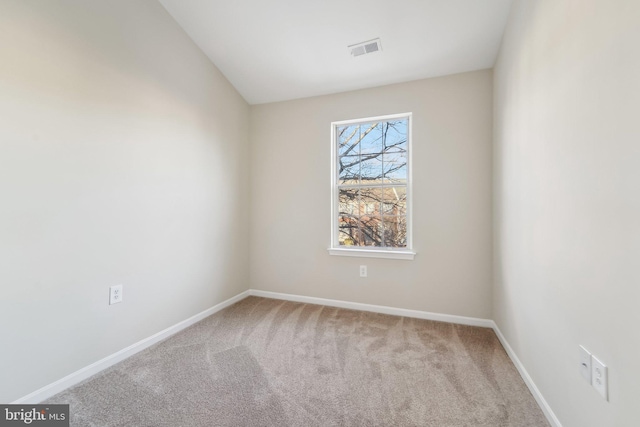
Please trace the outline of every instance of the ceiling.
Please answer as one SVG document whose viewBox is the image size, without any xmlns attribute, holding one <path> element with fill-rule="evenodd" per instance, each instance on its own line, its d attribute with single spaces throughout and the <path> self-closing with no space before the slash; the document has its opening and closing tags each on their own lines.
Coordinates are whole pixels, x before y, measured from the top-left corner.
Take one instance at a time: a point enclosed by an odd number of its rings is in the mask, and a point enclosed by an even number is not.
<svg viewBox="0 0 640 427">
<path fill-rule="evenodd" d="M 224 0 L 158 0 L 251 105 L 340 92 L 493 67 L 496 58 L 512 0 Z M 352 57 L 347 46 L 380 37 L 383 51 L 356 57 Z"/>
</svg>

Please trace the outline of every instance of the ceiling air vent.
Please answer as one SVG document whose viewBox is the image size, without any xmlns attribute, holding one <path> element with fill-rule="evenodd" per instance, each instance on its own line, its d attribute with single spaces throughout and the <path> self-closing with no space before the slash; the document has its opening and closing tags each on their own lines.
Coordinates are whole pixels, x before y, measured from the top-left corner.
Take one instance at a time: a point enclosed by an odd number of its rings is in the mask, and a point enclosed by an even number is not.
<svg viewBox="0 0 640 427">
<path fill-rule="evenodd" d="M 351 54 L 354 57 L 376 52 L 382 50 L 379 38 L 363 42 L 348 46 Z"/>
</svg>

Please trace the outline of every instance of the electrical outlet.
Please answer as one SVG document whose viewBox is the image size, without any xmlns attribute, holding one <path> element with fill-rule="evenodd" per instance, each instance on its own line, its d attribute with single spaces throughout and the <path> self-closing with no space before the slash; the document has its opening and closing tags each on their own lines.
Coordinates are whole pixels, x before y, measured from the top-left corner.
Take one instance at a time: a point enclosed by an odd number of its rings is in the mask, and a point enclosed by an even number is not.
<svg viewBox="0 0 640 427">
<path fill-rule="evenodd" d="M 602 362 L 592 355 L 592 386 L 601 394 L 604 399 L 608 401 L 608 389 L 607 380 L 608 376 L 607 371 L 607 367 Z"/>
<path fill-rule="evenodd" d="M 123 285 L 116 285 L 110 287 L 110 297 L 109 304 L 111 305 L 116 304 L 122 302 L 123 296 Z"/>
<path fill-rule="evenodd" d="M 360 277 L 367 277 L 367 266 L 365 265 L 360 265 Z"/>
<path fill-rule="evenodd" d="M 592 365 L 591 360 L 592 354 L 581 345 L 579 346 L 580 360 L 579 370 L 582 377 L 590 384 L 591 384 Z"/>
</svg>

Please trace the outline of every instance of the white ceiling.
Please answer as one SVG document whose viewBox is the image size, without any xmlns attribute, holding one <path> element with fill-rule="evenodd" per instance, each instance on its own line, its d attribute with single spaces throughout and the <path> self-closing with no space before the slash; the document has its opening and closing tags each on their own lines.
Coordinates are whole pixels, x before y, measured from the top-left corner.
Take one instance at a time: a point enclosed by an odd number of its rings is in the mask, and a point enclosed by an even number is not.
<svg viewBox="0 0 640 427">
<path fill-rule="evenodd" d="M 174 18 L 251 105 L 339 92 L 487 68 L 494 66 L 512 0 L 159 0 Z M 346 46 L 380 37 L 383 51 L 353 58 Z"/>
</svg>

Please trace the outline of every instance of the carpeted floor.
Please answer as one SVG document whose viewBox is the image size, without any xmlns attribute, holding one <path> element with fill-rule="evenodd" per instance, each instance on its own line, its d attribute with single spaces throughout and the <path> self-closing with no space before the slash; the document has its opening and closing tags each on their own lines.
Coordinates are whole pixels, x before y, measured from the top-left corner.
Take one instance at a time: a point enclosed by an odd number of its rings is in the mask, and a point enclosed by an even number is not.
<svg viewBox="0 0 640 427">
<path fill-rule="evenodd" d="M 249 297 L 70 389 L 51 398 L 48 403 L 70 403 L 72 426 L 362 426 L 505 427 L 548 426 L 547 421 L 492 330 L 481 328 L 254 297 Z"/>
</svg>

